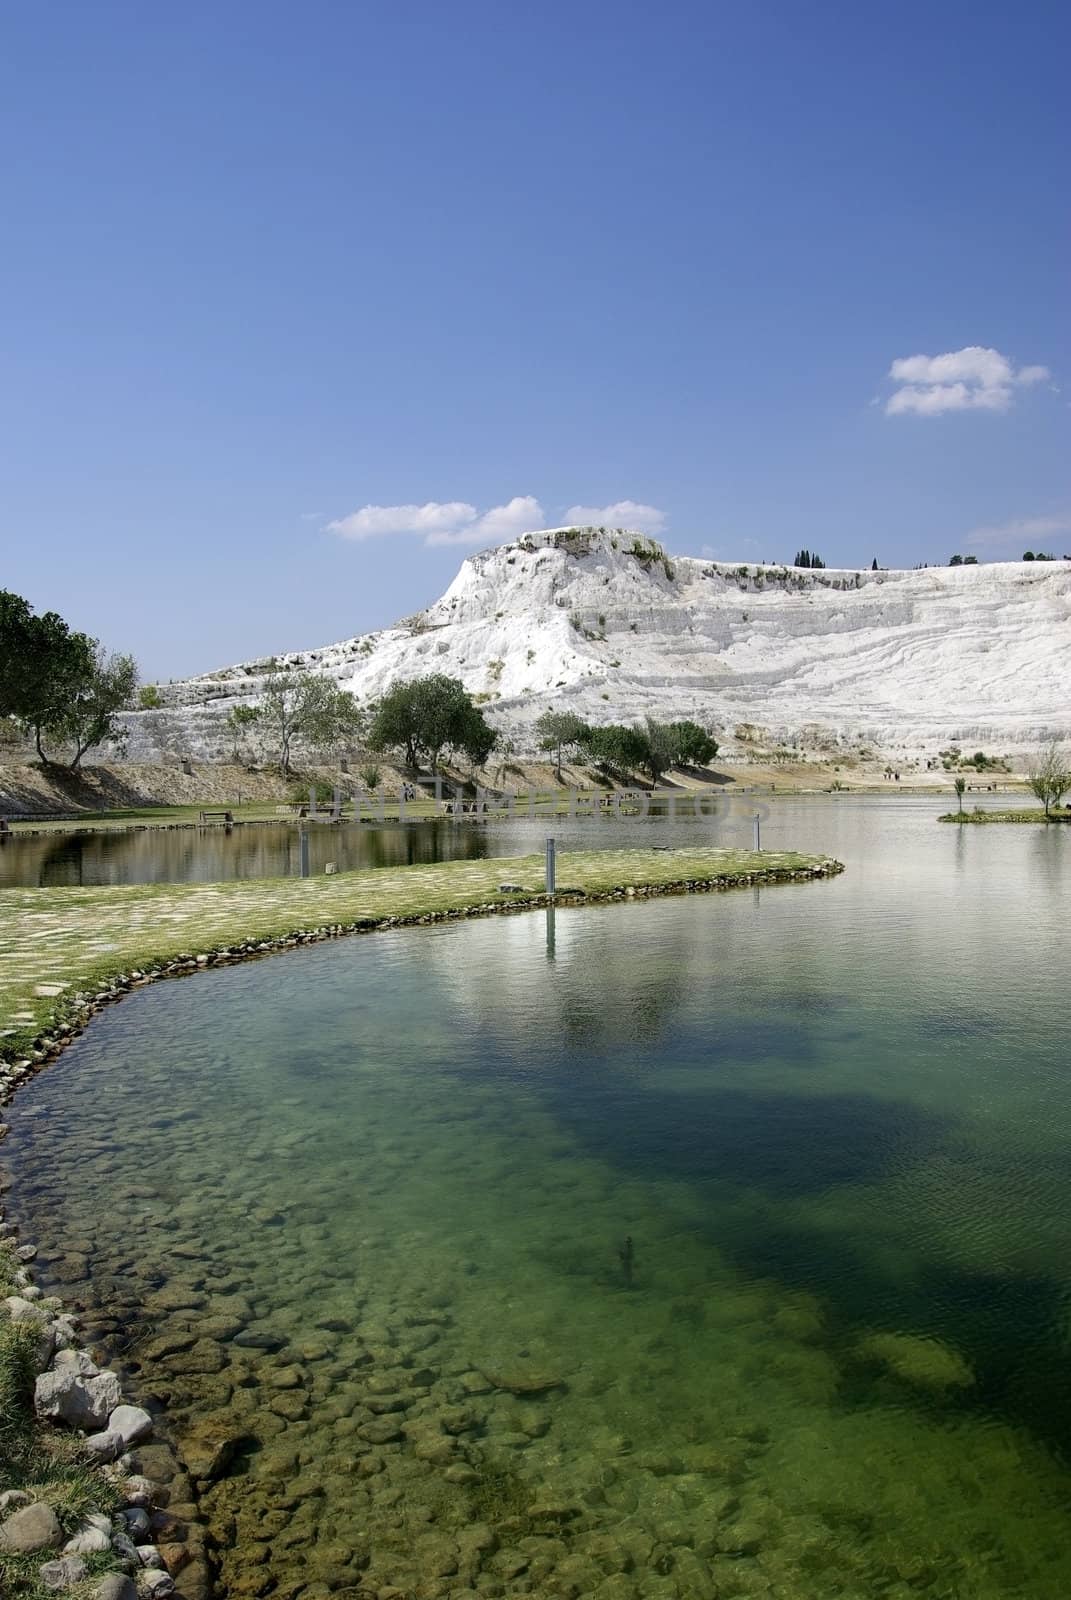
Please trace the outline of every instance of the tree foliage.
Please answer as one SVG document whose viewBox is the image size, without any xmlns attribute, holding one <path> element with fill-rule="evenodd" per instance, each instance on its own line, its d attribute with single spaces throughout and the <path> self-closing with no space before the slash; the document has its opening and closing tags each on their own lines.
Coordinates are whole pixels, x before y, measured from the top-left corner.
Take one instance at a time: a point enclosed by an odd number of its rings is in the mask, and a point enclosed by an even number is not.
<svg viewBox="0 0 1071 1600">
<path fill-rule="evenodd" d="M 475 766 L 483 766 L 497 743 L 497 735 L 459 680 L 439 673 L 395 684 L 372 708 L 367 743 L 372 751 L 399 751 L 411 768 L 425 761 L 434 771 L 445 751 L 463 755 Z"/>
<path fill-rule="evenodd" d="M 670 733 L 674 765 L 707 766 L 716 756 L 719 748 L 717 742 L 706 729 L 692 721 L 686 719 L 676 721 L 666 725 Z"/>
<path fill-rule="evenodd" d="M 588 727 L 575 718 L 580 727 L 573 731 L 573 740 L 602 771 L 615 779 L 622 780 L 638 770 L 646 771 L 655 785 L 672 768 L 678 766 L 705 766 L 717 755 L 717 741 L 700 725 L 685 718 L 666 723 L 648 717 L 643 728 L 614 724 L 601 727 Z"/>
<path fill-rule="evenodd" d="M 1060 807 L 1064 795 L 1071 787 L 1071 765 L 1062 751 L 1058 741 L 1054 740 L 1041 752 L 1038 759 L 1027 775 L 1027 783 L 1032 792 L 1043 804 L 1047 816 L 1053 807 Z"/>
<path fill-rule="evenodd" d="M 91 665 L 51 729 L 69 740 L 75 749 L 70 768 L 76 769 L 87 751 L 105 742 L 121 745 L 123 740 L 116 721 L 117 714 L 131 706 L 137 689 L 138 673 L 134 658 L 128 654 L 110 654 L 94 642 Z"/>
<path fill-rule="evenodd" d="M 536 721 L 535 730 L 541 750 L 555 753 L 556 775 L 561 776 L 563 751 L 577 749 L 583 742 L 589 730 L 583 719 L 574 713 L 547 711 Z"/>
<path fill-rule="evenodd" d="M 302 670 L 289 670 L 273 664 L 264 681 L 261 703 L 255 708 L 234 708 L 235 721 L 244 713 L 246 726 L 250 724 L 249 711 L 255 710 L 255 719 L 266 731 L 276 752 L 281 772 L 289 773 L 294 741 L 300 739 L 309 744 L 324 747 L 360 735 L 365 720 L 354 696 L 341 688 L 330 678 Z"/>
<path fill-rule="evenodd" d="M 653 783 L 657 784 L 667 771 L 676 766 L 703 766 L 713 759 L 718 749 L 716 741 L 699 725 L 692 721 L 682 719 L 665 724 L 648 717 L 643 733 L 648 747 L 641 764 L 649 773 Z"/>
<path fill-rule="evenodd" d="M 583 740 L 583 745 L 591 760 L 608 776 L 618 781 L 627 779 L 631 773 L 646 767 L 650 751 L 649 739 L 642 730 L 624 725 L 611 724 L 588 729 Z"/>
<path fill-rule="evenodd" d="M 816 554 L 806 549 L 798 551 L 792 564 L 795 568 L 814 569 L 824 569 L 826 565 L 825 561 Z"/>
<path fill-rule="evenodd" d="M 131 705 L 137 686 L 137 668 L 131 656 L 106 654 L 96 639 L 74 630 L 54 611 L 36 615 L 24 598 L 0 590 L 0 716 L 14 719 L 23 730 L 33 736 L 39 757 L 46 762 L 45 739 L 69 742 L 75 747 L 71 767 L 76 767 L 88 749 L 107 741 L 118 742 L 116 713 Z"/>
</svg>

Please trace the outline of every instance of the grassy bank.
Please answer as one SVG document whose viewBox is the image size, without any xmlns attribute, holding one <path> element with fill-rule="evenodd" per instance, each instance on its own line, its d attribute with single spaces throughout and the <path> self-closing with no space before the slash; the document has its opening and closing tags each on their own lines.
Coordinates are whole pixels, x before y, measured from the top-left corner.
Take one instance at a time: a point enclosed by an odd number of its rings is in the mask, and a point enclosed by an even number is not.
<svg viewBox="0 0 1071 1600">
<path fill-rule="evenodd" d="M 0 1059 L 16 1059 L 30 1053 L 41 1036 L 67 1024 L 69 1014 L 120 975 L 141 974 L 184 958 L 192 962 L 240 945 L 273 944 L 303 935 L 378 925 L 389 919 L 408 920 L 500 908 L 542 894 L 543 857 L 529 856 L 366 870 L 308 879 L 241 880 L 212 884 L 138 885 L 91 888 L 19 888 L 0 890 Z M 782 878 L 823 868 L 823 858 L 790 853 L 698 849 L 671 851 L 645 850 L 576 852 L 558 857 L 558 884 L 596 898 L 632 888 L 645 893 L 682 886 L 726 887 L 759 874 Z M 521 894 L 500 893 L 503 882 L 524 886 Z"/>
<path fill-rule="evenodd" d="M 943 822 L 965 824 L 1028 824 L 1071 823 L 1071 807 L 1047 813 L 1039 807 L 1026 810 L 993 811 L 977 808 L 969 812 L 961 811 L 942 814 L 937 820 Z"/>
</svg>

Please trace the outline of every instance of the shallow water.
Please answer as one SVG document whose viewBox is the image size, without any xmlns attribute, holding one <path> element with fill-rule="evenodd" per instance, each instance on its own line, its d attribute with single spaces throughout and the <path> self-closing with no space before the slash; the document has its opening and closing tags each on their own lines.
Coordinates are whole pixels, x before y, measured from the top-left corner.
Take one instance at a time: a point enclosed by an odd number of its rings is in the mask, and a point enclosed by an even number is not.
<svg viewBox="0 0 1071 1600">
<path fill-rule="evenodd" d="M 764 825 L 764 843 L 834 850 L 850 870 L 826 883 L 380 934 L 145 989 L 102 1018 L 16 1101 L 4 1157 L 48 1280 L 85 1305 L 87 1325 L 163 1403 L 192 1463 L 207 1417 L 245 1442 L 205 1500 L 233 1592 L 296 1594 L 309 1583 L 397 1585 L 406 1593 L 680 1596 L 1064 1597 L 1071 1579 L 1066 1527 L 1071 1416 L 1067 1363 L 1071 1228 L 1066 1014 L 1068 837 L 1059 829 L 937 827 L 934 801 L 779 801 Z M 282 1342 L 270 1355 L 233 1342 L 252 1328 Z"/>
</svg>

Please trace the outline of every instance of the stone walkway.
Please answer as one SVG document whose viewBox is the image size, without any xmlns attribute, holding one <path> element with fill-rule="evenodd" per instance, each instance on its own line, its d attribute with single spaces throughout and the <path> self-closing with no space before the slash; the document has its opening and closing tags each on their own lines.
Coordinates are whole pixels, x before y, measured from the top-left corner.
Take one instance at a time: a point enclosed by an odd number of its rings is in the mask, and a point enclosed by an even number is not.
<svg viewBox="0 0 1071 1600">
<path fill-rule="evenodd" d="M 0 890 L 0 1058 L 14 1058 L 53 1022 L 72 993 L 113 976 L 181 956 L 203 954 L 241 941 L 274 939 L 328 925 L 475 908 L 510 900 L 498 890 L 501 883 L 519 884 L 538 895 L 544 884 L 541 855 L 365 870 L 307 879 L 240 880 L 214 884 L 138 885 L 91 888 L 33 888 Z M 627 886 L 643 887 L 774 870 L 802 870 L 816 865 L 819 858 L 785 853 L 703 849 L 684 851 L 618 850 L 580 852 L 558 856 L 557 883 L 596 894 Z"/>
</svg>

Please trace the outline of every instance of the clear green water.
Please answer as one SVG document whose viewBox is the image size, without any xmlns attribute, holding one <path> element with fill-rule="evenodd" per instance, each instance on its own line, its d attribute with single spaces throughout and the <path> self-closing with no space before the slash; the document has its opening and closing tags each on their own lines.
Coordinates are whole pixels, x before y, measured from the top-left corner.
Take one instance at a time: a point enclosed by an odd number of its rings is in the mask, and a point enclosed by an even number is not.
<svg viewBox="0 0 1071 1600">
<path fill-rule="evenodd" d="M 323 1594 L 322 1585 L 434 1595 L 892 1597 L 1064 1597 L 1071 1588 L 1068 1339 L 1071 1238 L 1066 918 L 1070 843 L 1060 830 L 938 828 L 935 803 L 799 801 L 778 806 L 766 842 L 836 850 L 850 871 L 830 883 L 559 914 L 376 935 L 144 990 L 110 1013 L 17 1100 L 4 1156 L 48 1278 L 85 1306 L 88 1326 L 162 1403 L 191 1460 L 207 1421 L 244 1439 L 230 1470 L 204 1497 L 233 1593 Z M 270 1330 L 282 1347 L 269 1355 L 234 1344 L 239 1329 Z M 397 1441 L 370 1442 L 384 1416 L 402 1431 Z M 620 1254 L 633 1239 L 631 1283 Z"/>
</svg>

